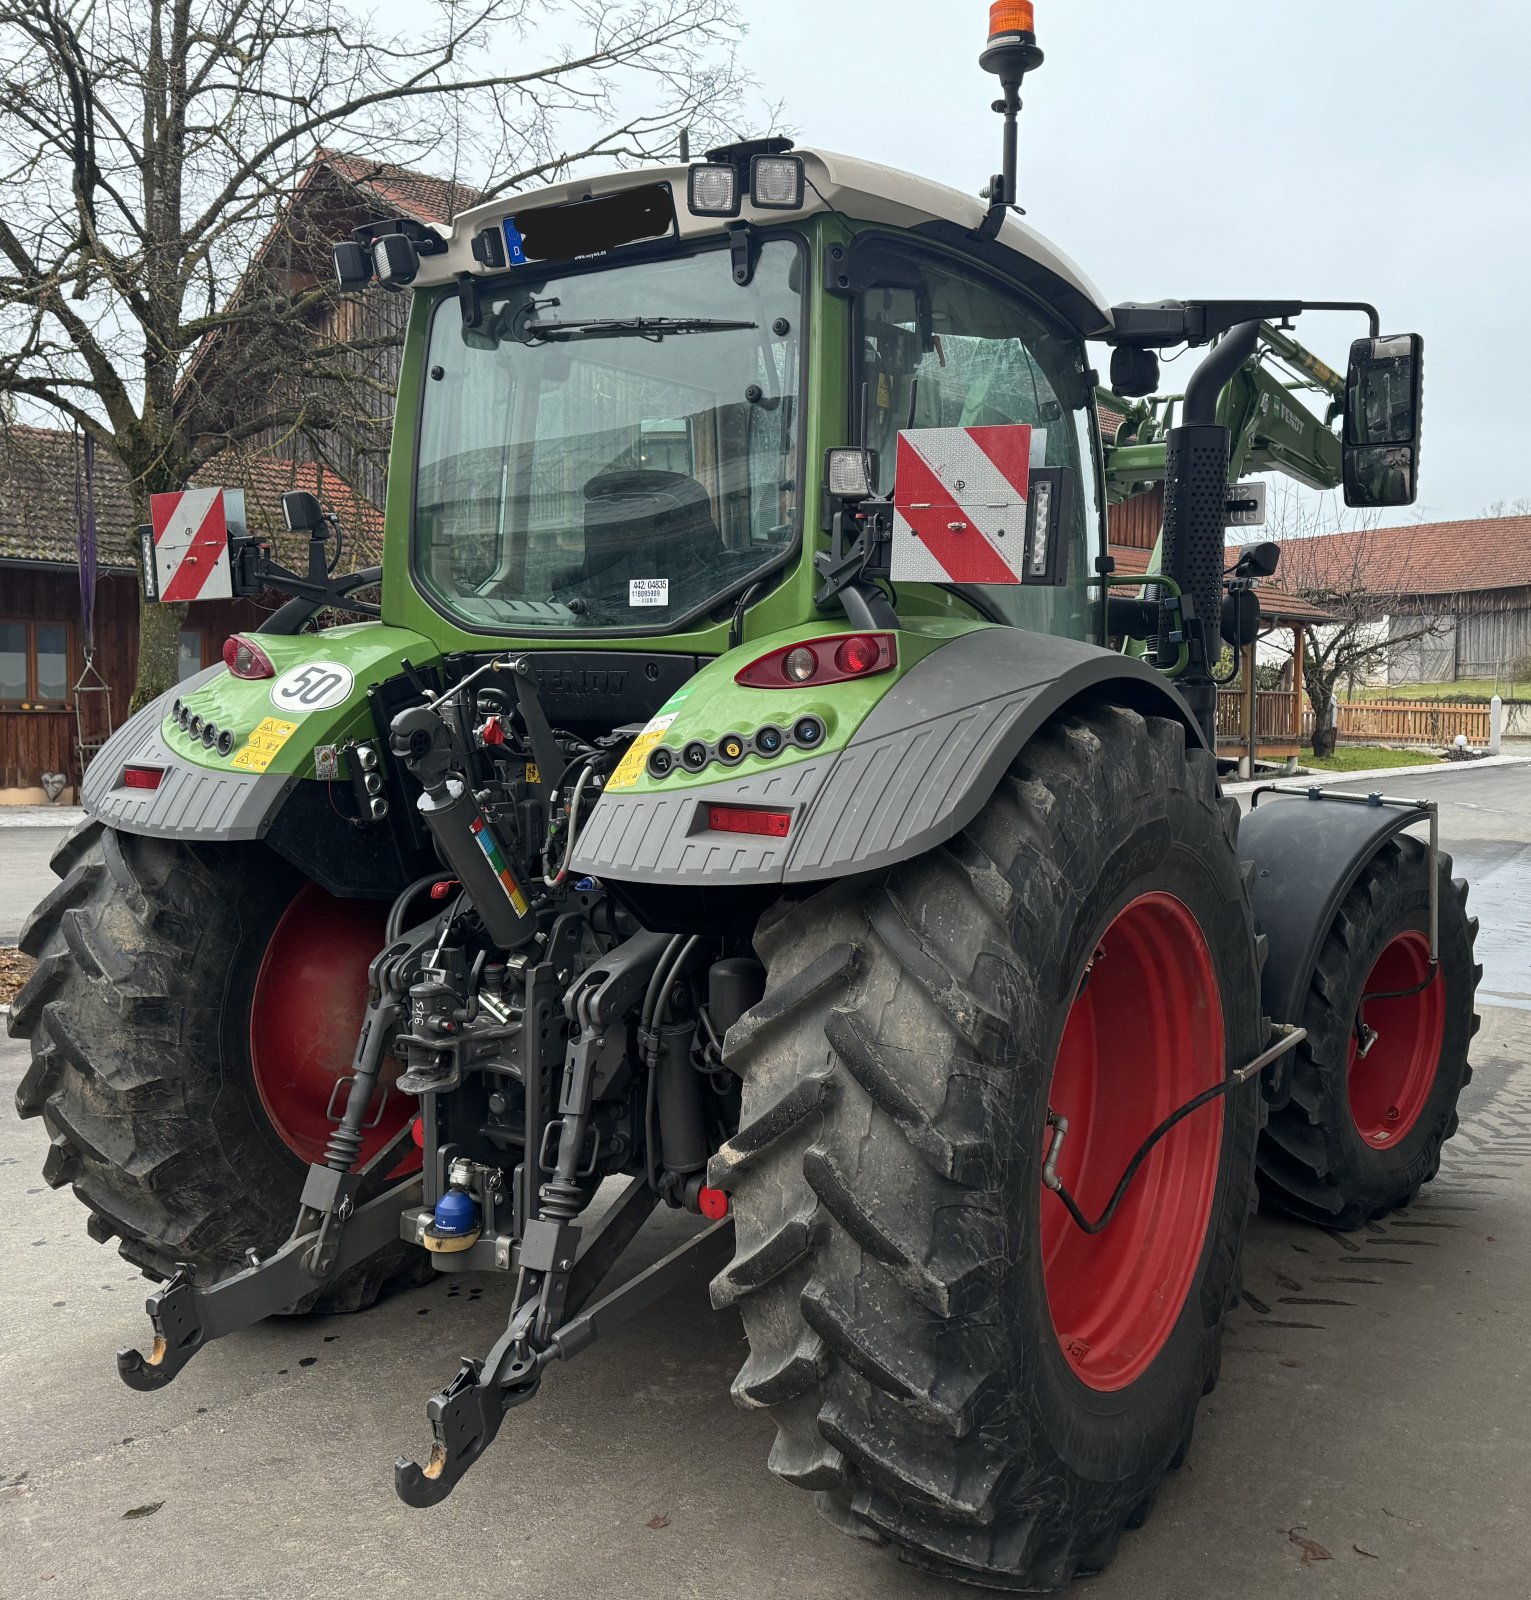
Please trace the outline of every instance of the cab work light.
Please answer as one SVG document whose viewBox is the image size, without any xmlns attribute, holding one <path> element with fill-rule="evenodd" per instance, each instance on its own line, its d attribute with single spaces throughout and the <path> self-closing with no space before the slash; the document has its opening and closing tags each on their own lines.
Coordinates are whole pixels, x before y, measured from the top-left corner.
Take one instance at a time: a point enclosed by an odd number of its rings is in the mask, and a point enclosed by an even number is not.
<svg viewBox="0 0 1531 1600">
<path fill-rule="evenodd" d="M 372 244 L 372 258 L 373 270 L 380 285 L 387 290 L 400 291 L 414 281 L 419 269 L 419 254 L 414 243 L 401 232 L 380 235 Z"/>
<path fill-rule="evenodd" d="M 804 197 L 805 175 L 803 162 L 799 157 L 779 155 L 756 155 L 751 161 L 751 197 L 755 207 L 771 209 L 801 209 Z"/>
<path fill-rule="evenodd" d="M 830 496 L 841 499 L 865 499 L 874 495 L 877 478 L 877 458 L 874 450 L 857 447 L 832 447 L 826 451 L 825 481 Z"/>
<path fill-rule="evenodd" d="M 693 164 L 688 171 L 688 208 L 696 215 L 738 216 L 741 201 L 738 170 L 732 165 L 710 164 Z"/>
<path fill-rule="evenodd" d="M 725 832 L 783 838 L 790 832 L 791 812 L 751 807 L 724 805 L 708 805 L 708 826 L 710 831 Z"/>
<path fill-rule="evenodd" d="M 333 257 L 337 284 L 343 291 L 364 288 L 370 283 L 373 272 L 372 257 L 361 245 L 353 241 L 344 241 L 334 246 Z"/>
<path fill-rule="evenodd" d="M 781 647 L 747 665 L 734 675 L 737 685 L 755 688 L 788 689 L 814 686 L 865 677 L 891 670 L 898 663 L 895 637 L 888 633 L 867 633 L 816 638 Z"/>
</svg>

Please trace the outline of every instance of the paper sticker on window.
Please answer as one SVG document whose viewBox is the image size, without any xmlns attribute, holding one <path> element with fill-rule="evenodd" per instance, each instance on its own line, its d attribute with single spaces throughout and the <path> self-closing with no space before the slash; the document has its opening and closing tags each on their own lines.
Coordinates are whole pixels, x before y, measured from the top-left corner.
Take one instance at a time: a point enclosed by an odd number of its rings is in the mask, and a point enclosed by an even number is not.
<svg viewBox="0 0 1531 1600">
<path fill-rule="evenodd" d="M 664 578 L 640 578 L 629 580 L 629 603 L 630 607 L 649 606 L 667 606 L 669 602 L 669 580 Z"/>
</svg>

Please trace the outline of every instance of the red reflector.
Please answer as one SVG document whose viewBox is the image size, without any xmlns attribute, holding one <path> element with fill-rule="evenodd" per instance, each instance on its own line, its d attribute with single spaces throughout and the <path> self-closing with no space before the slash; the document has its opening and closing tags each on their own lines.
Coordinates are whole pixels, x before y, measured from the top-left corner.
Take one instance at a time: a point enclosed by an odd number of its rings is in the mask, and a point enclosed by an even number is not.
<svg viewBox="0 0 1531 1600">
<path fill-rule="evenodd" d="M 165 769 L 155 767 L 130 765 L 124 768 L 122 778 L 122 787 L 146 790 L 156 790 L 159 786 Z"/>
<path fill-rule="evenodd" d="M 231 674 L 242 679 L 264 679 L 276 676 L 274 666 L 263 649 L 245 635 L 238 634 L 228 637 L 223 647 L 223 660 Z"/>
<path fill-rule="evenodd" d="M 709 805 L 708 812 L 710 830 L 785 838 L 790 830 L 791 812 L 766 810 L 757 808 L 725 805 Z"/>
<path fill-rule="evenodd" d="M 698 1208 L 705 1217 L 715 1221 L 723 1219 L 729 1212 L 729 1197 L 725 1192 L 715 1188 L 704 1186 L 699 1191 L 697 1197 Z"/>
</svg>

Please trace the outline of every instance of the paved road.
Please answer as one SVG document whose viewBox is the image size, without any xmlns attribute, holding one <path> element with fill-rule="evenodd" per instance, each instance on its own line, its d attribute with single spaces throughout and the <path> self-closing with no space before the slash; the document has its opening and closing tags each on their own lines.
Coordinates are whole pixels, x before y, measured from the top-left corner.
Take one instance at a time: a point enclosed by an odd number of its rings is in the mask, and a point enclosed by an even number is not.
<svg viewBox="0 0 1531 1600">
<path fill-rule="evenodd" d="M 411 1513 L 392 1496 L 390 1462 L 425 1445 L 421 1403 L 466 1352 L 482 1353 L 503 1325 L 504 1285 L 435 1283 L 362 1318 L 272 1322 L 210 1349 L 165 1393 L 138 1397 L 116 1381 L 112 1350 L 143 1335 L 142 1279 L 84 1235 L 78 1204 L 40 1184 L 38 1127 L 0 1114 L 0 1258 L 6 1262 L 7 1337 L 0 1343 L 0 1595 L 234 1600 L 271 1596 L 631 1597 L 635 1600 L 956 1600 L 971 1592 L 925 1578 L 826 1527 L 801 1496 L 764 1472 L 770 1425 L 732 1408 L 726 1386 L 744 1351 L 738 1319 L 708 1312 L 701 1292 L 670 1301 L 549 1379 L 537 1402 L 513 1414 L 496 1448 L 443 1508 Z M 1144 1530 L 1127 1538 L 1110 1573 L 1078 1591 L 1097 1600 L 1223 1600 L 1230 1595 L 1434 1600 L 1442 1593 L 1522 1597 L 1531 1556 L 1524 1487 L 1531 1482 L 1531 1274 L 1531 1006 L 1526 905 L 1531 898 L 1531 768 L 1417 777 L 1391 786 L 1442 798 L 1445 841 L 1476 881 L 1473 909 L 1484 918 L 1485 1010 L 1463 1125 L 1441 1177 L 1409 1214 L 1344 1237 L 1256 1218 L 1247 1260 L 1245 1304 L 1232 1321 L 1221 1386 L 1204 1406 L 1196 1444 Z M 0 1041 L 0 1091 L 6 1099 L 24 1064 L 19 1045 Z M 0 832 L 0 907 L 14 885 L 12 837 Z M 656 1255 L 679 1235 L 674 1222 L 648 1248 Z"/>
</svg>

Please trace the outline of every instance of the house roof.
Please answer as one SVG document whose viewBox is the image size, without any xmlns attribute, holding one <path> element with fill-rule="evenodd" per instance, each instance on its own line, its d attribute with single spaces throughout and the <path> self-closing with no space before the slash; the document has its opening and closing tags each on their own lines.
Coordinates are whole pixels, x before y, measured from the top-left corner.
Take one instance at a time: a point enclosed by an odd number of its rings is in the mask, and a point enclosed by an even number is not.
<svg viewBox="0 0 1531 1600">
<path fill-rule="evenodd" d="M 385 205 L 423 222 L 449 225 L 457 213 L 482 202 L 482 192 L 471 186 L 399 166 L 348 154 L 321 149 L 316 154 L 316 165 L 324 165 L 344 181 L 381 201 Z"/>
<path fill-rule="evenodd" d="M 0 430 L 0 559 L 77 563 L 76 485 L 83 473 L 83 449 L 75 433 L 15 425 Z M 305 558 L 281 524 L 281 495 L 292 489 L 308 489 L 339 519 L 346 546 L 340 568 L 346 572 L 381 562 L 383 519 L 379 509 L 352 490 L 341 478 L 321 467 L 263 455 L 227 453 L 215 458 L 195 475 L 198 485 L 243 488 L 250 529 L 271 535 L 282 557 L 290 563 Z M 98 450 L 94 459 L 99 562 L 104 566 L 136 568 L 136 521 L 128 479 L 117 459 Z"/>
<path fill-rule="evenodd" d="M 10 424 L 0 429 L 0 558 L 76 564 L 79 517 L 76 501 L 77 484 L 83 485 L 83 442 L 75 432 Z M 105 566 L 134 567 L 132 498 L 125 474 L 116 459 L 97 450 L 94 477 L 99 562 Z"/>
<path fill-rule="evenodd" d="M 1349 592 L 1359 586 L 1380 597 L 1438 596 L 1531 586 L 1531 515 L 1432 523 L 1285 539 L 1281 574 L 1292 587 L 1307 592 L 1329 590 Z"/>
<path fill-rule="evenodd" d="M 1271 585 L 1262 583 L 1256 585 L 1255 592 L 1259 598 L 1262 618 L 1274 623 L 1305 625 L 1321 625 L 1339 620 L 1331 612 L 1312 602 Z M 1134 576 L 1147 573 L 1153 550 L 1131 546 L 1112 544 L 1109 552 L 1116 562 L 1116 573 Z"/>
</svg>

